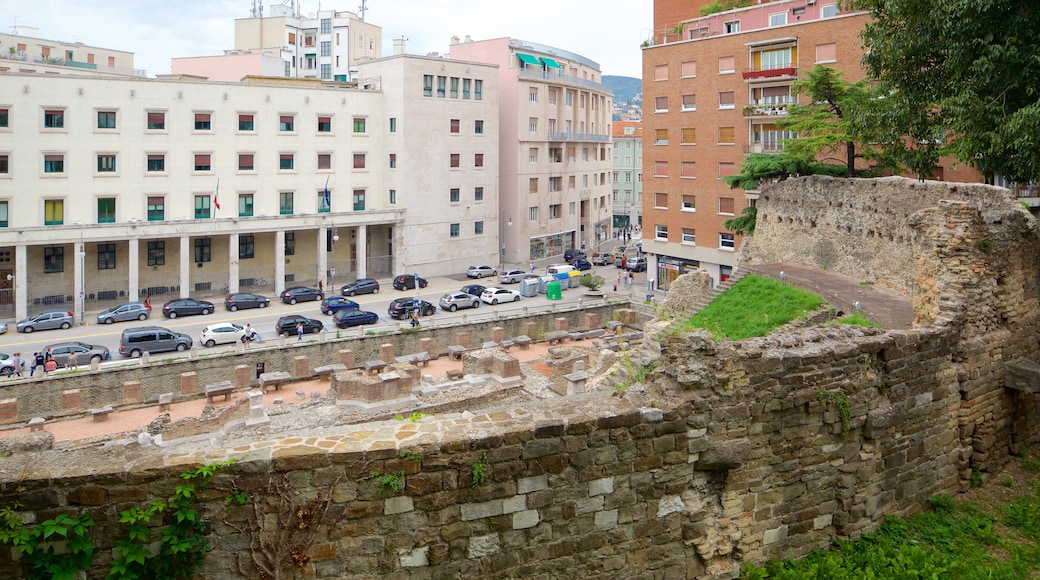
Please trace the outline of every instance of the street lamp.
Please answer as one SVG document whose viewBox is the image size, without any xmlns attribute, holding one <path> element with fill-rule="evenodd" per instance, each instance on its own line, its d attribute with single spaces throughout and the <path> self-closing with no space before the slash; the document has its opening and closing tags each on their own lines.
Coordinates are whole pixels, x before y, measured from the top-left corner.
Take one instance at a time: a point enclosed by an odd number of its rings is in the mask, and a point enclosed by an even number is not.
<svg viewBox="0 0 1040 580">
<path fill-rule="evenodd" d="M 336 271 L 335 266 L 334 258 L 335 254 L 335 247 L 340 238 L 339 238 L 337 230 L 334 227 L 332 234 L 332 245 L 330 255 L 331 261 L 331 265 L 328 271 L 330 278 L 329 282 L 333 285 L 335 284 L 335 279 L 334 281 Z"/>
<path fill-rule="evenodd" d="M 80 324 L 81 326 L 85 325 L 85 298 L 86 294 L 85 289 L 85 259 L 86 255 L 85 248 L 81 235 L 80 249 L 77 254 L 79 260 L 80 286 L 80 293 L 79 297 L 80 301 Z"/>
</svg>

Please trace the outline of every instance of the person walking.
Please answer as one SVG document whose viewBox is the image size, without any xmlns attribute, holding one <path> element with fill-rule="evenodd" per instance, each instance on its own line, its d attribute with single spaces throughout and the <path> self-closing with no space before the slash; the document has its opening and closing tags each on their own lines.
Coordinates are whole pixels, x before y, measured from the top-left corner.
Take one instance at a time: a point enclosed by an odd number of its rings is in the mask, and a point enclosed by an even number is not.
<svg viewBox="0 0 1040 580">
<path fill-rule="evenodd" d="M 78 369 L 78 358 L 77 353 L 73 351 L 68 354 L 66 365 L 66 369 L 70 369 L 74 370 Z"/>
<path fill-rule="evenodd" d="M 24 362 L 19 351 L 13 354 L 12 361 L 13 365 L 12 374 L 18 377 L 23 377 L 23 366 Z"/>
<path fill-rule="evenodd" d="M 298 341 L 302 341 L 304 330 L 304 326 L 302 322 L 298 322 L 296 326 L 296 330 L 298 337 Z"/>
<path fill-rule="evenodd" d="M 532 275 L 535 271 L 535 263 L 532 261 L 530 264 L 530 273 L 532 273 Z"/>
<path fill-rule="evenodd" d="M 146 295 L 146 297 L 143 303 L 143 305 L 148 312 L 151 313 L 152 311 L 152 307 L 150 301 L 151 296 L 150 295 Z"/>
<path fill-rule="evenodd" d="M 419 313 L 417 309 L 412 311 L 411 316 L 411 327 L 416 327 L 420 326 L 420 322 Z"/>
</svg>

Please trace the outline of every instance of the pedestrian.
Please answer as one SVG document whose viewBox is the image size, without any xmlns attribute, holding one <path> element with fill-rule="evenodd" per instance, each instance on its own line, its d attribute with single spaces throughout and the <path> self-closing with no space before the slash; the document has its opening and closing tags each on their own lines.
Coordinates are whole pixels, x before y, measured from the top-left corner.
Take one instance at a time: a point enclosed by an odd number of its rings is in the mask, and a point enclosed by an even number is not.
<svg viewBox="0 0 1040 580">
<path fill-rule="evenodd" d="M 298 338 L 298 341 L 302 341 L 304 330 L 304 326 L 302 322 L 298 322 L 296 326 L 296 330 Z"/>
<path fill-rule="evenodd" d="M 14 352 L 12 359 L 13 366 L 12 373 L 18 377 L 23 377 L 23 367 L 24 361 L 22 360 L 20 352 Z"/>
<path fill-rule="evenodd" d="M 416 327 L 420 326 L 419 314 L 418 310 L 413 310 L 411 314 L 411 327 Z"/>
<path fill-rule="evenodd" d="M 624 270 L 626 268 L 627 264 L 627 258 L 624 256 L 622 256 L 621 261 L 621 268 Z"/>
<path fill-rule="evenodd" d="M 72 370 L 78 369 L 78 358 L 77 353 L 73 351 L 68 354 L 66 365 L 66 369 L 74 369 Z"/>
<path fill-rule="evenodd" d="M 46 374 L 45 363 L 46 361 L 44 355 L 40 352 L 35 352 L 33 357 L 33 361 L 31 370 L 30 377 L 35 376 L 36 369 L 39 369 L 41 373 Z"/>
<path fill-rule="evenodd" d="M 56 371 L 57 367 L 57 364 L 53 357 L 48 356 L 45 361 L 45 365 L 44 367 L 45 373 L 50 372 Z"/>
<path fill-rule="evenodd" d="M 535 271 L 535 263 L 532 261 L 530 264 L 530 273 L 532 273 L 532 275 Z"/>
<path fill-rule="evenodd" d="M 143 304 L 146 310 L 150 313 L 152 312 L 152 307 L 150 301 L 150 293 L 148 296 L 147 294 Z"/>
<path fill-rule="evenodd" d="M 628 273 L 628 283 L 631 287 L 634 283 L 634 272 L 630 271 Z"/>
<path fill-rule="evenodd" d="M 615 289 L 619 283 L 620 285 L 622 281 L 622 272 L 620 271 L 618 271 L 617 278 L 617 280 L 615 284 Z"/>
<path fill-rule="evenodd" d="M 318 287 L 319 293 L 323 293 L 323 282 L 322 280 L 318 280 Z"/>
<path fill-rule="evenodd" d="M 614 292 L 617 292 L 618 290 L 618 284 L 616 281 L 614 284 Z M 620 275 L 619 278 L 620 280 Z"/>
</svg>

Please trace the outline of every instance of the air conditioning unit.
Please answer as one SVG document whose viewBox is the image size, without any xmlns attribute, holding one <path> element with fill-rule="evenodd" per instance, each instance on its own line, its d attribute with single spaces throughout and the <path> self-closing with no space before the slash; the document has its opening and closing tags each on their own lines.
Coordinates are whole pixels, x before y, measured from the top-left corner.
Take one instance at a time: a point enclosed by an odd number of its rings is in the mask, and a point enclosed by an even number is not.
<svg viewBox="0 0 1040 580">
<path fill-rule="evenodd" d="M 808 6 L 815 5 L 816 1 L 817 0 L 806 0 L 806 5 Z"/>
</svg>

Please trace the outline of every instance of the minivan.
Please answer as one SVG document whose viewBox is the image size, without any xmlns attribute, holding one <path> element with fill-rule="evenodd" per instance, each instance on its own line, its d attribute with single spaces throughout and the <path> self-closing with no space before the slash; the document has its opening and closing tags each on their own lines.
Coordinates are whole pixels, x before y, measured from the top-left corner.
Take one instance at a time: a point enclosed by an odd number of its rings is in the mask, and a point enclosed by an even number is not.
<svg viewBox="0 0 1040 580">
<path fill-rule="evenodd" d="M 122 356 L 137 358 L 144 352 L 155 353 L 173 351 L 184 351 L 192 346 L 192 339 L 189 335 L 172 331 L 162 327 L 150 326 L 129 328 L 123 331 L 120 339 L 119 352 Z"/>
<path fill-rule="evenodd" d="M 565 264 L 554 264 L 547 267 L 546 271 L 546 275 L 553 276 L 562 273 L 569 273 L 572 271 L 576 271 L 576 268 L 573 266 Z"/>
</svg>

